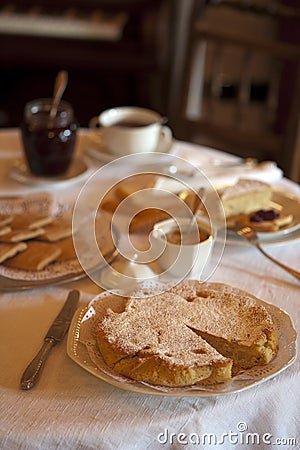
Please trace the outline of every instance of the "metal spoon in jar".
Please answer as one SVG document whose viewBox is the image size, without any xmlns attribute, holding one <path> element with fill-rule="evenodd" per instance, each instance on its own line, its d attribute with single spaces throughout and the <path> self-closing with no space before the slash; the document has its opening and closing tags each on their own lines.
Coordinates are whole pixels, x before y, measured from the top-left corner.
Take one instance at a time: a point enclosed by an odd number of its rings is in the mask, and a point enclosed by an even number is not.
<svg viewBox="0 0 300 450">
<path fill-rule="evenodd" d="M 63 94 L 66 88 L 68 80 L 68 75 L 67 71 L 63 70 L 61 70 L 57 75 L 55 81 L 52 105 L 50 111 L 48 128 L 49 128 L 53 127 L 53 123 L 56 115 L 57 114 L 57 110 Z"/>
</svg>

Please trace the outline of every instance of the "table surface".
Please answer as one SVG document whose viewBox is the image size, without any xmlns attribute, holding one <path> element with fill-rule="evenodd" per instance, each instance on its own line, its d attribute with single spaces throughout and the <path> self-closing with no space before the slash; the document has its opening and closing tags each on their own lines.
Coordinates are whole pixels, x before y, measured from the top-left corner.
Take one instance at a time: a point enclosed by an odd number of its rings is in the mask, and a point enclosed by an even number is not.
<svg viewBox="0 0 300 450">
<path fill-rule="evenodd" d="M 19 389 L 19 380 L 24 369 L 39 348 L 46 330 L 60 309 L 70 288 L 80 289 L 81 294 L 80 307 L 84 306 L 101 291 L 89 278 L 66 284 L 19 292 L 0 292 L 0 358 L 1 362 L 0 381 L 0 449 L 17 449 L 120 449 L 217 448 L 300 448 L 300 369 L 298 359 L 286 370 L 272 379 L 245 391 L 224 396 L 203 398 L 155 396 L 131 392 L 113 386 L 93 376 L 69 358 L 66 352 L 66 339 L 54 349 L 50 355 L 41 378 L 35 388 L 27 392 Z M 295 329 L 299 331 L 300 319 L 300 284 L 288 274 L 267 260 L 254 248 L 247 246 L 226 245 L 223 258 L 209 281 L 225 283 L 244 290 L 287 311 L 293 320 Z M 300 240 L 268 247 L 268 252 L 300 271 Z M 3 165 L 5 158 L 20 154 L 20 144 L 17 130 L 3 130 L 0 134 L 0 153 Z M 300 198 L 300 186 L 282 178 L 277 184 L 279 188 L 292 192 Z M 14 188 L 19 195 L 22 188 L 17 182 L 13 185 L 10 180 L 10 195 Z M 1 195 L 5 194 L 3 172 L 1 172 Z M 71 192 L 77 192 L 74 185 Z"/>
</svg>

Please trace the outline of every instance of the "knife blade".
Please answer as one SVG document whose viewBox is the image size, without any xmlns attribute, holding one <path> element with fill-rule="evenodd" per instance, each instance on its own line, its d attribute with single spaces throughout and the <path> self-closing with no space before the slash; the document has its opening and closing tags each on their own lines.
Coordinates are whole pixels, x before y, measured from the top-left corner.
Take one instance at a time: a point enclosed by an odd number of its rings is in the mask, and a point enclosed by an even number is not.
<svg viewBox="0 0 300 450">
<path fill-rule="evenodd" d="M 43 345 L 38 353 L 25 369 L 20 381 L 20 387 L 24 390 L 29 390 L 35 385 L 39 378 L 49 353 L 56 344 L 62 341 L 68 330 L 73 316 L 77 308 L 79 300 L 80 294 L 78 290 L 71 290 L 69 293 L 64 305 L 47 332 L 45 336 Z"/>
</svg>

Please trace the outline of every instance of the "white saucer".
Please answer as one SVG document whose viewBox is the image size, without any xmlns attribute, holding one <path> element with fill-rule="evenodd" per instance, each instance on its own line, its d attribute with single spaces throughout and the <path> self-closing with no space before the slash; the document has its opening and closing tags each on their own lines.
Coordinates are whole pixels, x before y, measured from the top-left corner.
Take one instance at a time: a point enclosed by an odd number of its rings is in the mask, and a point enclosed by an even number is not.
<svg viewBox="0 0 300 450">
<path fill-rule="evenodd" d="M 86 140 L 85 149 L 87 154 L 91 157 L 103 163 L 108 163 L 115 160 L 121 156 L 114 155 L 106 148 L 104 143 L 102 139 L 101 131 L 92 131 L 86 136 Z M 165 153 L 169 152 L 174 142 L 172 138 L 170 139 L 166 138 L 162 135 L 159 142 L 155 152 Z M 146 157 L 145 160 L 146 163 Z"/>
<path fill-rule="evenodd" d="M 63 175 L 54 177 L 40 177 L 32 175 L 29 171 L 27 167 L 25 162 L 21 159 L 16 160 L 11 168 L 10 174 L 11 178 L 19 182 L 27 185 L 36 186 L 57 186 L 63 184 L 68 184 L 72 183 L 77 182 L 83 179 L 87 176 L 89 167 L 85 160 L 81 158 L 75 158 L 67 172 Z"/>
</svg>

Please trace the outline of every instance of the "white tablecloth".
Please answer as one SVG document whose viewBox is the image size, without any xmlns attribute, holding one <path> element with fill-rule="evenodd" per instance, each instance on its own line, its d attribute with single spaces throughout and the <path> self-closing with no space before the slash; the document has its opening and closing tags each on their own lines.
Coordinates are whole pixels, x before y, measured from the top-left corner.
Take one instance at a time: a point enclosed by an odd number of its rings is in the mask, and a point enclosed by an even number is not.
<svg viewBox="0 0 300 450">
<path fill-rule="evenodd" d="M 299 359 L 285 371 L 265 383 L 242 392 L 226 396 L 206 398 L 180 398 L 139 394 L 120 389 L 98 379 L 73 362 L 66 353 L 66 340 L 53 349 L 40 380 L 35 388 L 28 392 L 19 390 L 19 381 L 24 368 L 39 348 L 46 330 L 60 309 L 70 287 L 78 288 L 81 292 L 81 306 L 85 305 L 99 292 L 99 288 L 87 278 L 73 283 L 28 291 L 0 293 L 0 359 L 1 363 L 0 380 L 0 448 L 5 450 L 26 449 L 97 449 L 114 450 L 220 448 L 228 449 L 263 448 L 300 448 L 300 368 Z M 245 290 L 258 297 L 286 310 L 290 315 L 298 332 L 300 325 L 300 284 L 288 274 L 268 261 L 253 248 L 246 246 L 227 246 L 220 264 L 210 280 L 229 284 Z M 293 242 L 267 247 L 270 253 L 300 271 L 300 239 Z M 18 148 L 15 133 L 0 133 L 0 153 L 5 154 Z M 283 178 L 277 185 L 300 196 L 300 187 Z M 16 183 L 16 192 L 21 189 Z"/>
</svg>

